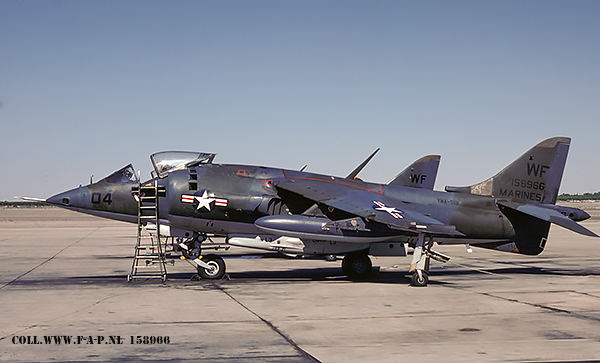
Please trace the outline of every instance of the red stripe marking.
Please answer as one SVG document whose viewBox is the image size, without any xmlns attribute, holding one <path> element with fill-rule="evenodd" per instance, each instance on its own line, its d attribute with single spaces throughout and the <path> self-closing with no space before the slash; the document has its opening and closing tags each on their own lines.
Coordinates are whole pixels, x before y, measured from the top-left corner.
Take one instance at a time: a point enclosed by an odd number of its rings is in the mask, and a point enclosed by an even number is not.
<svg viewBox="0 0 600 363">
<path fill-rule="evenodd" d="M 383 188 L 381 184 L 376 184 L 380 187 L 380 191 L 378 191 L 367 188 L 357 186 L 336 181 L 330 180 L 326 180 L 313 178 L 299 177 L 291 177 L 287 176 L 286 170 L 283 170 L 285 178 L 292 179 L 309 180 L 314 181 L 325 182 L 335 184 L 342 185 L 358 189 L 369 191 L 378 194 L 383 194 Z"/>
<path fill-rule="evenodd" d="M 190 203 L 194 201 L 194 197 L 192 196 L 186 195 L 182 195 L 182 202 L 190 202 Z"/>
</svg>

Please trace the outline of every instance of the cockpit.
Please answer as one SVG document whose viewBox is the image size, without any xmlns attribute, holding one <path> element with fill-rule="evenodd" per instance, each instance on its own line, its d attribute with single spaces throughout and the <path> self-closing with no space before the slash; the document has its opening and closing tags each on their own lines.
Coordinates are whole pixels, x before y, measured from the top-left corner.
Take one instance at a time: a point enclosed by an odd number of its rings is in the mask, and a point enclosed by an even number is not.
<svg viewBox="0 0 600 363">
<path fill-rule="evenodd" d="M 156 174 L 161 178 L 167 176 L 170 172 L 184 168 L 188 166 L 202 164 L 211 164 L 216 155 L 217 154 L 209 153 L 205 153 L 181 151 L 165 151 L 152 154 L 150 158 Z"/>
<path fill-rule="evenodd" d="M 139 181 L 133 168 L 131 164 L 126 166 L 103 179 L 105 181 L 112 184 L 131 183 L 138 183 Z"/>
</svg>

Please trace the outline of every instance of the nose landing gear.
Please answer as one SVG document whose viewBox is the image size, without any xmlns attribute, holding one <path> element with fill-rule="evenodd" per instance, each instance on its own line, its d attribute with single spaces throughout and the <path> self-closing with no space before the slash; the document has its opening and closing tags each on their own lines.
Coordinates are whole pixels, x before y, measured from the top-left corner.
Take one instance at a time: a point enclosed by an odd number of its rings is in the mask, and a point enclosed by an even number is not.
<svg viewBox="0 0 600 363">
<path fill-rule="evenodd" d="M 196 268 L 198 273 L 198 277 L 204 279 L 222 279 L 226 272 L 226 265 L 224 261 L 220 256 L 212 254 L 202 256 L 202 243 L 207 240 L 211 240 L 207 235 L 195 233 L 193 237 L 185 241 L 179 243 L 179 247 L 186 260 L 193 264 Z M 220 245 L 215 247 L 209 247 L 204 249 L 219 249 Z"/>
<path fill-rule="evenodd" d="M 214 255 L 208 255 L 192 260 L 198 265 L 197 267 L 198 275 L 203 279 L 221 279 L 225 274 L 226 270 L 226 266 L 224 260 L 220 256 Z"/>
</svg>

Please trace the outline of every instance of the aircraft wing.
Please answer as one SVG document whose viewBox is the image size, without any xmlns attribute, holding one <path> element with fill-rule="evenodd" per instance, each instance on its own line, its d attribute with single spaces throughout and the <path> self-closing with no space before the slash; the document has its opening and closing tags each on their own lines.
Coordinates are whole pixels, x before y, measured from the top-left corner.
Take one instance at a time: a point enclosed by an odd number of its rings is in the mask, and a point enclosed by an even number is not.
<svg viewBox="0 0 600 363">
<path fill-rule="evenodd" d="M 554 209 L 547 208 L 542 204 L 533 203 L 529 204 L 519 204 L 508 202 L 498 201 L 497 204 L 504 207 L 513 209 L 523 213 L 543 220 L 547 222 L 550 222 L 583 235 L 594 237 L 600 237 L 597 234 L 581 225 Z"/>
<path fill-rule="evenodd" d="M 276 188 L 291 192 L 331 208 L 337 209 L 353 215 L 359 216 L 371 221 L 379 222 L 391 228 L 403 231 L 417 233 L 428 233 L 447 236 L 465 236 L 461 232 L 457 231 L 454 226 L 444 224 L 438 220 L 419 212 L 412 210 L 409 204 L 394 200 L 383 195 L 381 191 L 344 184 L 340 182 L 304 179 L 305 180 L 290 180 L 277 183 Z"/>
</svg>

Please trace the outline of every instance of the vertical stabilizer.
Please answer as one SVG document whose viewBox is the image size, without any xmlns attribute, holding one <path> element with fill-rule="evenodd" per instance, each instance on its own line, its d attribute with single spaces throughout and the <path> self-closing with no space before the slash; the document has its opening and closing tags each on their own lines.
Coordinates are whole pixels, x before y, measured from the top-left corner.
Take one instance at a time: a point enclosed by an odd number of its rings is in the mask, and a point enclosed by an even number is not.
<svg viewBox="0 0 600 363">
<path fill-rule="evenodd" d="M 423 189 L 433 190 L 440 162 L 440 155 L 428 155 L 419 159 L 409 166 L 387 183 L 387 185 L 395 185 L 411 187 Z"/>
<path fill-rule="evenodd" d="M 454 187 L 445 187 L 448 192 L 461 192 L 496 197 L 519 203 L 537 202 L 545 204 L 555 204 L 563 174 L 571 138 L 566 137 L 554 137 L 541 142 L 529 150 L 508 166 L 494 176 L 480 183 L 467 187 L 458 188 Z"/>
</svg>

